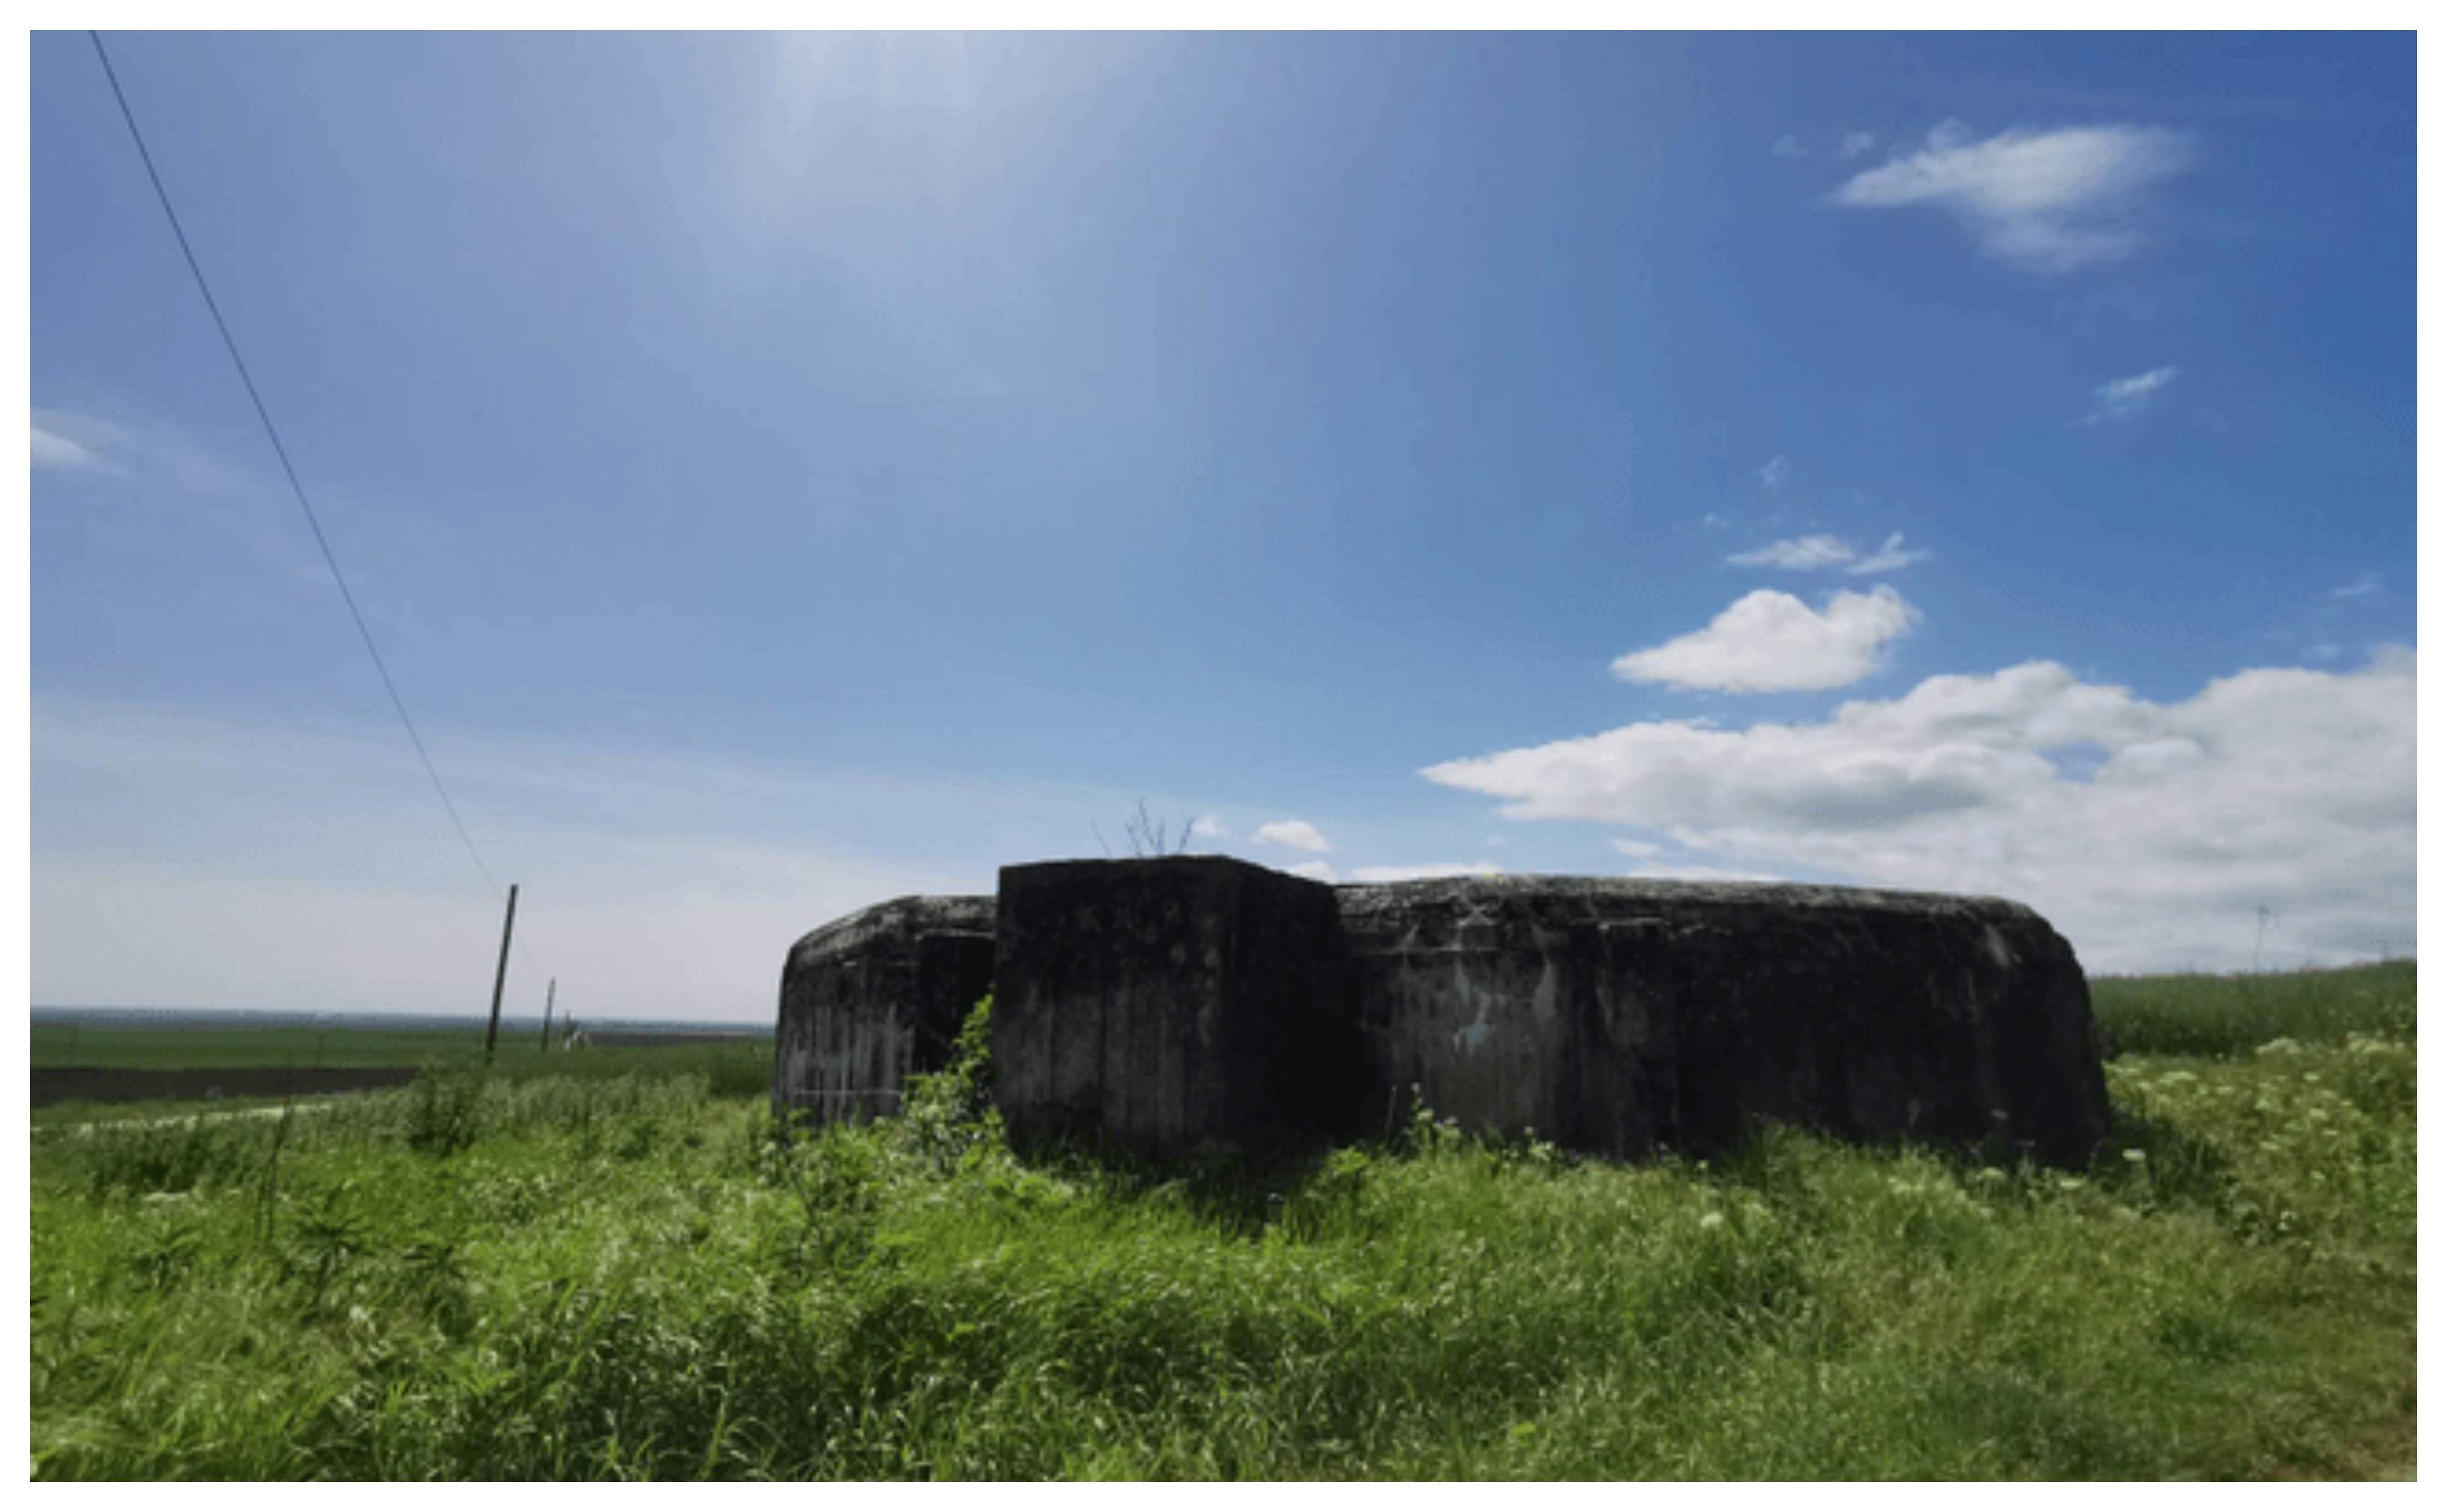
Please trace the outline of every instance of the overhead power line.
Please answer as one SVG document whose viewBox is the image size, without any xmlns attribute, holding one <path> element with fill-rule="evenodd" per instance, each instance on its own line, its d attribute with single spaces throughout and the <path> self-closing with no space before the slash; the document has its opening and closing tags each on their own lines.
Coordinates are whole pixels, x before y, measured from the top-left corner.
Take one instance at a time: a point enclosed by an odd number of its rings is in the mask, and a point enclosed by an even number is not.
<svg viewBox="0 0 2447 1512">
<path fill-rule="evenodd" d="M 198 289 L 268 437 L 369 655 L 450 822 L 491 893 L 502 893 L 439 775 L 353 596 L 270 414 L 212 292 L 155 164 L 98 30 L 88 33 L 121 113 Z"/>
</svg>

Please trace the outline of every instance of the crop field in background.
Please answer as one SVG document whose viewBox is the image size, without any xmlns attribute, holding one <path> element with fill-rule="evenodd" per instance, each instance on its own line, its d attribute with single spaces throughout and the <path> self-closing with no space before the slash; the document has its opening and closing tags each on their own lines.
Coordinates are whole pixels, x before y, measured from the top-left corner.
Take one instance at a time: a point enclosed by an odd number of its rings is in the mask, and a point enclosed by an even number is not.
<svg viewBox="0 0 2447 1512">
<path fill-rule="evenodd" d="M 2260 1046 L 2289 1037 L 2307 1043 L 2331 1043 L 2355 1032 L 2412 1037 L 2416 996 L 2416 964 L 2408 959 L 2342 970 L 2230 976 L 2178 975 L 2092 978 L 2094 1012 L 2123 1053 L 2226 1056 L 2252 1053 Z"/>
<path fill-rule="evenodd" d="M 37 1024 L 30 1035 L 34 1127 L 281 1106 L 285 1093 L 304 1099 L 359 1089 L 354 1084 L 373 1076 L 405 1083 L 422 1072 L 472 1071 L 485 1065 L 482 1024 L 461 1029 L 360 1029 L 338 1023 L 311 1026 L 257 1027 Z M 702 1075 L 715 1095 L 769 1093 L 772 1048 L 770 1037 L 590 1032 L 594 1042 L 580 1049 L 543 1049 L 533 1025 L 519 1032 L 505 1025 L 497 1043 L 490 1074 L 512 1082 L 553 1076 L 602 1081 L 626 1076 Z"/>
<path fill-rule="evenodd" d="M 36 1128 L 31 1162 L 30 1467 L 38 1478 L 1015 1477 L 2079 1478 L 2410 1476 L 2415 1468 L 2416 973 L 2399 965 L 2286 976 L 2097 981 L 2118 1132 L 2086 1171 L 1991 1165 L 1948 1151 L 1855 1148 L 1773 1127 L 1728 1160 L 1625 1164 L 1464 1138 L 1423 1110 L 1394 1139 L 1287 1172 L 1017 1162 L 1002 1146 L 975 1052 L 885 1123 L 799 1138 L 775 1129 L 765 1106 L 771 1043 L 586 1051 L 441 1064 L 409 1087 L 336 1099 L 315 1115 Z"/>
</svg>

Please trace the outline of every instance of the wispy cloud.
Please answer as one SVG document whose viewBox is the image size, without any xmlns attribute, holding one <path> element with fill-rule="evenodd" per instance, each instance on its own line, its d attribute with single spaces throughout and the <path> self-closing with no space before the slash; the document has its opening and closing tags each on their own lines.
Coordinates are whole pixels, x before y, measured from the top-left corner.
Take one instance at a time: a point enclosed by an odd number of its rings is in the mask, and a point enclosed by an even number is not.
<svg viewBox="0 0 2447 1512">
<path fill-rule="evenodd" d="M 125 470 L 103 454 L 97 444 L 78 441 L 59 429 L 46 428 L 44 412 L 36 410 L 33 417 L 30 435 L 30 465 L 34 470 L 92 471 L 119 474 Z"/>
<path fill-rule="evenodd" d="M 2167 387 L 2179 374 L 2178 368 L 2167 366 L 2098 386 L 2094 391 L 2094 406 L 2084 418 L 2084 425 L 2132 421 L 2154 405 Z"/>
<path fill-rule="evenodd" d="M 1847 686 L 1880 669 L 1887 647 L 1917 624 L 1919 613 L 1892 589 L 1882 584 L 1868 594 L 1838 591 L 1823 610 L 1813 610 L 1800 598 L 1774 590 L 1758 590 L 1736 601 L 1705 628 L 1651 649 L 1626 653 L 1611 664 L 1615 675 L 1628 681 L 1661 683 L 1677 689 L 1745 692 L 1816 690 Z"/>
<path fill-rule="evenodd" d="M 1791 571 L 1815 571 L 1840 566 L 1855 558 L 1853 548 L 1834 536 L 1822 534 L 1776 540 L 1759 548 L 1727 557 L 1730 565 L 1769 567 Z"/>
<path fill-rule="evenodd" d="M 228 465 L 173 427 L 148 423 L 123 423 L 83 412 L 33 406 L 30 411 L 34 465 L 38 468 L 88 469 L 175 486 L 190 494 L 238 495 L 258 492 L 258 482 Z"/>
<path fill-rule="evenodd" d="M 1837 537 L 1822 534 L 1780 539 L 1752 550 L 1727 557 L 1729 565 L 1761 567 L 1802 572 L 1840 569 L 1854 576 L 1894 571 L 1929 559 L 1934 554 L 1926 550 L 1904 550 L 1902 534 L 1894 532 L 1875 551 L 1866 553 Z"/>
<path fill-rule="evenodd" d="M 1902 533 L 1891 533 L 1875 552 L 1864 556 L 1848 566 L 1846 572 L 1855 575 L 1866 575 L 1897 570 L 1930 559 L 1934 554 L 1927 550 L 1905 550 Z"/>
<path fill-rule="evenodd" d="M 1726 865 L 1673 861 L 1641 861 L 1628 868 L 1624 875 L 1634 878 L 1665 880 L 1703 882 L 1772 882 L 1789 879 L 1786 874 L 1765 866 Z"/>
<path fill-rule="evenodd" d="M 1317 828 L 1305 821 L 1293 819 L 1271 822 L 1261 825 L 1251 837 L 1259 842 L 1274 844 L 1318 853 L 1327 853 L 1333 848 Z"/>
<path fill-rule="evenodd" d="M 1768 867 L 1667 859 L 1662 845 L 1631 838 L 1615 837 L 1608 841 L 1612 848 L 1633 861 L 1625 876 L 1647 879 L 1699 881 L 1784 880 L 1784 874 Z"/>
<path fill-rule="evenodd" d="M 2040 131 L 2019 128 L 1978 142 L 1957 122 L 1933 129 L 1924 150 L 1865 171 L 1837 188 L 1830 198 L 1835 205 L 1859 209 L 1937 208 L 1957 216 L 1987 255 L 2031 271 L 2053 275 L 2131 255 L 2145 240 L 2134 221 L 2145 191 L 2184 170 L 2191 161 L 2188 139 L 2163 128 L 2116 123 Z"/>
<path fill-rule="evenodd" d="M 1322 859 L 1305 861 L 1284 868 L 1291 875 L 1324 883 L 1337 884 L 1346 881 L 1360 883 L 1390 883 L 1456 876 L 1502 876 L 1505 869 L 1491 862 L 1439 862 L 1388 865 L 1368 865 L 1352 868 L 1347 875 Z"/>
<path fill-rule="evenodd" d="M 1428 780 L 1502 800 L 1507 818 L 1577 821 L 1666 833 L 1701 866 L 1787 868 L 1877 885 L 2006 895 L 2036 906 L 2067 934 L 2092 970 L 2226 969 L 2248 961 L 2262 907 L 2284 922 L 2267 948 L 2286 959 L 2343 960 L 2371 954 L 2380 939 L 2411 937 L 2416 880 L 2416 655 L 2393 646 L 2354 672 L 2261 667 L 2212 682 L 2188 700 L 2159 704 L 2039 661 L 1987 674 L 1932 677 L 1894 700 L 1849 702 L 1823 722 L 1715 729 L 1691 721 L 1657 722 L 1427 767 Z M 1655 876 L 1660 848 L 1636 840 L 1616 848 Z M 2096 749 L 2096 762 L 2062 766 L 2048 754 L 2076 745 Z"/>
<path fill-rule="evenodd" d="M 127 506 L 116 512 L 125 528 L 156 535 L 166 530 L 193 529 L 239 543 L 288 584 L 328 590 L 328 570 L 301 526 L 293 503 L 276 482 L 229 463 L 176 426 L 148 419 L 104 419 L 94 413 L 31 406 L 31 450 L 34 472 L 48 481 L 35 486 L 67 490 Z M 378 562 L 354 569 L 353 584 L 361 590 L 381 572 Z"/>
<path fill-rule="evenodd" d="M 1840 566 L 1855 558 L 1855 549 L 1836 537 L 1822 534 L 1776 540 L 1759 548 L 1727 557 L 1730 565 L 1770 567 L 1792 571 L 1813 571 Z"/>
<path fill-rule="evenodd" d="M 1494 863 L 1483 860 L 1472 862 L 1436 862 L 1402 865 L 1373 865 L 1355 868 L 1351 874 L 1353 880 L 1365 883 L 1388 883 L 1445 877 L 1505 875 L 1505 869 Z"/>
</svg>

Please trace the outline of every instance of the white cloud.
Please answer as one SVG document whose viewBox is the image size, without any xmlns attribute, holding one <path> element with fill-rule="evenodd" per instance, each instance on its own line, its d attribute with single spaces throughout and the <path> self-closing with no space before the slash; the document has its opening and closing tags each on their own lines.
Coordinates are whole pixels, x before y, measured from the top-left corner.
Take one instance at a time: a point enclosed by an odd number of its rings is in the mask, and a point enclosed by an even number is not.
<svg viewBox="0 0 2447 1512">
<path fill-rule="evenodd" d="M 2178 368 L 2167 366 L 2101 385 L 2094 390 L 2094 407 L 2084 418 L 2084 423 L 2094 425 L 2103 421 L 2128 421 L 2136 417 L 2154 403 L 2161 393 L 2179 374 Z"/>
<path fill-rule="evenodd" d="M 1790 571 L 1814 571 L 1839 568 L 1851 575 L 1865 575 L 1897 570 L 1929 559 L 1934 554 L 1925 550 L 1906 551 L 1902 547 L 1903 535 L 1894 532 L 1875 552 L 1865 554 L 1850 543 L 1827 533 L 1779 539 L 1760 547 L 1724 558 L 1729 565 L 1768 567 Z"/>
<path fill-rule="evenodd" d="M 1228 840 L 1232 838 L 1230 830 L 1217 816 L 1204 815 L 1197 818 L 1191 825 L 1190 832 L 1195 837 L 1213 840 Z"/>
<path fill-rule="evenodd" d="M 1638 863 L 1623 874 L 1628 877 L 1667 880 L 1706 881 L 1778 881 L 1790 879 L 1782 874 L 1764 867 L 1722 866 L 1689 863 L 1657 861 Z"/>
<path fill-rule="evenodd" d="M 1876 134 L 1865 131 L 1845 132 L 1838 146 L 1837 155 L 1842 160 L 1849 161 L 1873 149 L 1877 142 Z"/>
<path fill-rule="evenodd" d="M 1792 571 L 1810 571 L 1840 566 L 1852 560 L 1856 554 L 1852 546 L 1831 535 L 1821 534 L 1779 540 L 1748 552 L 1729 556 L 1725 560 L 1731 565 L 1773 567 Z"/>
<path fill-rule="evenodd" d="M 1365 883 L 1387 883 L 1447 877 L 1505 875 L 1505 869 L 1494 863 L 1485 860 L 1473 862 L 1453 862 L 1365 866 L 1355 868 L 1352 875 L 1354 881 Z"/>
<path fill-rule="evenodd" d="M 158 542 L 171 533 L 237 544 L 268 569 L 260 585 L 329 595 L 329 569 L 313 546 L 285 488 L 259 474 L 236 466 L 168 424 L 148 420 L 121 423 L 80 412 L 32 406 L 32 466 L 65 484 L 67 479 L 112 479 L 108 491 L 120 507 L 108 512 L 117 528 Z M 379 594 L 367 591 L 382 575 L 379 560 L 352 565 L 351 582 L 380 627 Z"/>
<path fill-rule="evenodd" d="M 33 460 L 35 467 L 93 470 L 149 483 L 174 486 L 185 494 L 236 495 L 263 492 L 258 479 L 233 467 L 172 425 L 157 422 L 123 423 L 82 412 L 34 406 L 30 410 Z"/>
<path fill-rule="evenodd" d="M 1877 551 L 1862 558 L 1847 566 L 1846 571 L 1853 576 L 1898 570 L 1932 558 L 1933 553 L 1926 550 L 1904 550 L 1902 533 L 1891 533 Z"/>
<path fill-rule="evenodd" d="M 46 426 L 38 416 L 30 425 L 30 464 L 32 468 L 66 471 L 84 470 L 116 472 L 122 470 L 93 447 Z"/>
<path fill-rule="evenodd" d="M 1358 883 L 1390 883 L 1443 877 L 1504 875 L 1504 869 L 1489 861 L 1359 866 L 1352 869 L 1347 879 Z M 1333 885 L 1346 879 L 1329 860 L 1312 860 L 1285 868 L 1290 875 Z"/>
<path fill-rule="evenodd" d="M 2416 863 L 2415 653 L 2388 647 L 2355 672 L 2255 668 L 2214 682 L 2185 701 L 2158 705 L 2040 661 L 1984 675 L 1932 677 L 1895 700 L 1848 702 L 1824 723 L 1714 730 L 1687 721 L 1651 723 L 1426 768 L 1430 781 L 1503 799 L 1505 815 L 1663 830 L 1705 865 L 1791 867 L 1874 885 L 1997 894 L 2033 904 L 2066 934 L 2091 970 L 2233 969 L 2250 964 L 2258 909 L 2274 910 L 2264 958 L 2270 963 L 2343 962 L 2413 938 Z M 2049 753 L 2095 746 L 2101 759 L 2060 766 Z"/>
<path fill-rule="evenodd" d="M 1886 647 L 1918 622 L 1919 613 L 1888 586 L 1881 585 L 1866 595 L 1839 590 L 1821 612 L 1790 595 L 1763 588 L 1736 600 L 1705 628 L 1654 648 L 1626 653 L 1611 664 L 1615 675 L 1628 681 L 1662 683 L 1675 688 L 1747 692 L 1825 690 L 1849 685 L 1879 669 Z"/>
<path fill-rule="evenodd" d="M 1831 202 L 1844 207 L 1876 209 L 1930 206 L 1954 213 L 1990 255 L 2039 273 L 2057 274 L 2130 255 L 2144 239 L 2133 223 L 2143 191 L 2185 169 L 2191 154 L 2186 138 L 2162 128 L 2112 124 L 2040 131 L 2015 129 L 1977 142 L 1960 123 L 1949 122 L 1932 131 L 1925 150 L 1863 172 L 1834 190 Z"/>
<path fill-rule="evenodd" d="M 1771 155 L 1782 159 L 1792 160 L 1809 157 L 1809 150 L 1795 135 L 1788 134 L 1776 140 L 1770 148 Z"/>
<path fill-rule="evenodd" d="M 1276 844 L 1317 853 L 1327 853 L 1332 847 L 1323 836 L 1310 823 L 1299 820 L 1282 820 L 1262 824 L 1254 832 L 1253 839 L 1261 842 Z"/>
</svg>

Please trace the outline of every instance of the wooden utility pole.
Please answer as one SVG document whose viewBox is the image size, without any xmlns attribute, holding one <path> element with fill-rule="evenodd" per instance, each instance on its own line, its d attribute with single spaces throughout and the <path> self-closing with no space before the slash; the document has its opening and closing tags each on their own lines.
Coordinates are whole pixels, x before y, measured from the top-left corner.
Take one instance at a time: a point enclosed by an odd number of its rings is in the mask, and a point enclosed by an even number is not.
<svg viewBox="0 0 2447 1512">
<path fill-rule="evenodd" d="M 548 981 L 547 1002 L 544 1013 L 541 1049 L 548 1052 L 554 995 L 557 992 L 557 976 Z"/>
<path fill-rule="evenodd" d="M 502 996 L 512 936 L 518 895 L 518 885 L 514 881 L 509 888 L 503 933 L 492 998 L 486 1043 L 486 1058 L 490 1061 L 498 1032 Z"/>
</svg>

